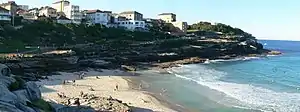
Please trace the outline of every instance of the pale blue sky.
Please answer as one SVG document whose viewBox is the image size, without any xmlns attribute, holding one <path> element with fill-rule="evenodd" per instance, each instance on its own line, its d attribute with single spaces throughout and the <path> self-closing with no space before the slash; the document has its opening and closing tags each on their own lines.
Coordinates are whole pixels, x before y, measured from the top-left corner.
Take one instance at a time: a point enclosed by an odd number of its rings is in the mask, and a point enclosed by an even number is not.
<svg viewBox="0 0 300 112">
<path fill-rule="evenodd" d="M 172 12 L 177 14 L 178 20 L 186 21 L 190 24 L 200 21 L 221 22 L 236 27 L 243 29 L 245 31 L 250 33 L 259 38 L 270 39 L 293 40 L 300 40 L 300 36 L 298 32 L 300 31 L 300 9 L 300 0 L 70 0 L 72 4 L 80 5 L 82 9 L 91 9 L 110 10 L 114 12 L 119 12 L 129 10 L 135 10 L 140 12 L 144 14 L 144 17 L 156 18 L 157 14 L 164 12 Z M 19 4 L 27 4 L 31 6 L 43 6 L 48 5 L 57 0 L 14 0 Z M 3 2 L 8 0 L 2 0 Z"/>
</svg>

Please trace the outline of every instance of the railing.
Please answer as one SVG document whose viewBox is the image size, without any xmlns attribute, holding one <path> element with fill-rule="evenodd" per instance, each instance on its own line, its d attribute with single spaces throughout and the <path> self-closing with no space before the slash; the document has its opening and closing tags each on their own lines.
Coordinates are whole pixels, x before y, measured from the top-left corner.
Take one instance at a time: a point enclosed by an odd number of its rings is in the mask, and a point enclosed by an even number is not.
<svg viewBox="0 0 300 112">
<path fill-rule="evenodd" d="M 1 13 L 0 11 L 0 15 L 9 16 L 11 15 L 8 13 Z"/>
</svg>

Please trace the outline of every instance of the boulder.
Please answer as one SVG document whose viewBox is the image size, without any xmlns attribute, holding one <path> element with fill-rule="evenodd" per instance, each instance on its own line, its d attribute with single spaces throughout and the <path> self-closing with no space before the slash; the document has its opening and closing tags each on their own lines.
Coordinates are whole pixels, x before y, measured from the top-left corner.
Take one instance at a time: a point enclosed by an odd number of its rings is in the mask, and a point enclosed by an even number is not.
<svg viewBox="0 0 300 112">
<path fill-rule="evenodd" d="M 9 68 L 7 68 L 9 67 L 3 64 L 0 64 L 0 76 L 8 76 L 8 78 L 11 74 L 11 72 Z"/>
<path fill-rule="evenodd" d="M 6 102 L 0 101 L 0 112 L 25 112 L 19 109 L 14 105 Z"/>
<path fill-rule="evenodd" d="M 41 99 L 41 92 L 37 84 L 36 83 L 31 81 L 32 82 L 27 82 L 25 85 L 25 87 L 29 97 L 28 97 L 30 101 Z"/>
<path fill-rule="evenodd" d="M 52 108 L 53 106 L 54 111 L 57 112 L 96 112 L 95 110 L 90 107 L 86 107 L 80 106 L 79 107 L 75 106 L 71 107 L 73 106 L 66 106 L 61 104 L 51 103 L 50 104 Z"/>
<path fill-rule="evenodd" d="M 19 100 L 17 96 L 8 90 L 7 86 L 3 85 L 0 85 L 0 92 L 1 90 L 0 95 L 0 101 L 12 104 L 13 105 L 15 105 Z"/>
<path fill-rule="evenodd" d="M 23 90 L 18 90 L 13 92 L 17 97 L 19 102 L 23 104 L 26 104 L 26 102 L 30 102 L 29 97 L 29 96 L 26 90 L 22 89 Z"/>
<path fill-rule="evenodd" d="M 0 85 L 2 85 L 6 87 L 7 87 L 12 83 L 16 81 L 14 78 L 5 76 L 0 76 Z"/>
<path fill-rule="evenodd" d="M 26 104 L 19 103 L 15 106 L 19 107 L 17 108 L 21 110 L 24 112 L 39 112 L 34 109 L 30 107 L 26 106 Z"/>
</svg>

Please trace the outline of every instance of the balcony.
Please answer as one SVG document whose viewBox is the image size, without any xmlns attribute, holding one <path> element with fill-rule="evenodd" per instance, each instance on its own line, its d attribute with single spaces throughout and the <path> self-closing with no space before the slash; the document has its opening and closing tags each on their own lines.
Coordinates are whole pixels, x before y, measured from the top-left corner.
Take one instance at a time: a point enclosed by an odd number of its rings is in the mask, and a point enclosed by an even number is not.
<svg viewBox="0 0 300 112">
<path fill-rule="evenodd" d="M 12 16 L 8 13 L 6 13 L 0 12 L 0 16 L 3 16 L 1 15 L 6 16 Z"/>
</svg>

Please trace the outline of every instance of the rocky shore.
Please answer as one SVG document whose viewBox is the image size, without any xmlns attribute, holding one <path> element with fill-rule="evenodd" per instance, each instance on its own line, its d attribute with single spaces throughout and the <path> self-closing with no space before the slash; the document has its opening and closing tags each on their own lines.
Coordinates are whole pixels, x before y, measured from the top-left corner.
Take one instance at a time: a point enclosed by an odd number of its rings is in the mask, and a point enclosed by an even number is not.
<svg viewBox="0 0 300 112">
<path fill-rule="evenodd" d="M 164 111 L 171 112 L 172 110 L 160 105 L 158 101 L 154 98 L 139 91 L 134 90 L 128 86 L 127 82 L 118 76 L 137 76 L 138 74 L 123 72 L 121 74 L 115 73 L 103 73 L 103 69 L 108 70 L 136 71 L 137 70 L 157 68 L 161 69 L 173 67 L 184 64 L 188 64 L 203 63 L 209 60 L 220 59 L 232 59 L 240 57 L 258 57 L 270 55 L 280 55 L 281 52 L 263 49 L 263 46 L 254 39 L 247 39 L 242 41 L 223 39 L 204 40 L 197 38 L 178 38 L 174 39 L 157 40 L 149 42 L 141 41 L 132 41 L 126 40 L 110 41 L 103 44 L 89 44 L 77 46 L 68 46 L 61 48 L 48 49 L 44 51 L 40 51 L 36 53 L 25 53 L 7 54 L 1 55 L 2 59 L 0 61 L 4 64 L 1 70 L 7 70 L 19 78 L 11 78 L 10 73 L 1 73 L 2 88 L 5 93 L 0 97 L 5 98 L 10 94 L 13 100 L 19 94 L 25 95 L 27 100 L 22 99 L 23 102 L 15 101 L 10 106 L 10 101 L 4 99 L 4 104 L 0 103 L 0 107 L 5 105 L 9 105 L 9 109 L 15 109 L 20 110 L 24 109 L 32 110 L 28 112 L 35 112 L 36 105 L 31 103 L 25 102 L 44 102 L 42 109 L 53 109 L 58 112 L 72 109 L 86 111 L 134 111 L 134 109 L 147 109 L 157 111 Z M 79 78 L 73 75 L 80 71 L 84 71 L 91 76 L 84 79 Z M 10 85 L 16 82 L 25 82 L 17 86 L 17 92 L 8 90 Z M 32 99 L 28 92 L 34 91 L 38 98 Z M 122 91 L 114 91 L 117 82 Z M 38 90 L 36 86 L 41 86 L 42 93 Z M 72 82 L 64 84 L 62 82 L 66 80 Z M 91 74 L 89 70 L 99 71 Z M 37 85 L 31 81 L 39 81 Z M 62 71 L 69 75 L 63 75 L 61 72 Z M 45 99 L 50 102 L 44 101 L 41 96 Z M 116 75 L 119 77 L 108 77 Z M 82 90 L 84 96 L 80 95 Z M 50 89 L 53 92 L 45 91 Z M 78 102 L 83 105 L 78 106 Z M 140 97 L 133 96 L 133 94 L 137 95 Z M 43 106 L 48 104 L 47 108 Z M 18 91 L 20 87 L 22 91 Z"/>
<path fill-rule="evenodd" d="M 0 78 L 1 76 L 0 84 L 1 91 L 0 98 L 0 111 L 9 112 L 80 112 L 137 112 L 160 111 L 171 112 L 175 111 L 164 106 L 155 98 L 142 91 L 139 91 L 138 88 L 133 88 L 129 86 L 126 80 L 121 77 L 121 75 L 126 76 L 130 75 L 131 73 L 124 72 L 117 70 L 104 70 L 99 72 L 95 71 L 81 72 L 85 75 L 78 78 L 78 72 L 59 72 L 55 75 L 53 75 L 36 82 L 30 81 L 28 82 L 16 76 L 11 74 L 10 69 L 6 65 L 0 64 Z"/>
</svg>

